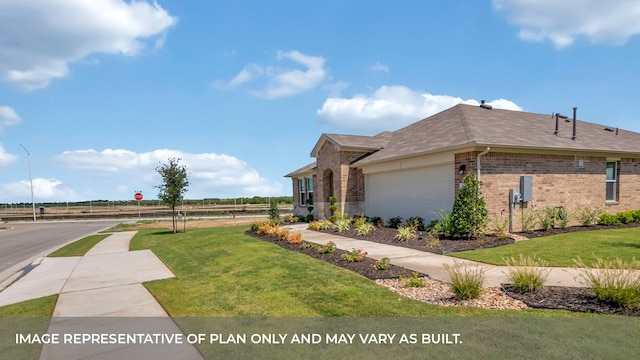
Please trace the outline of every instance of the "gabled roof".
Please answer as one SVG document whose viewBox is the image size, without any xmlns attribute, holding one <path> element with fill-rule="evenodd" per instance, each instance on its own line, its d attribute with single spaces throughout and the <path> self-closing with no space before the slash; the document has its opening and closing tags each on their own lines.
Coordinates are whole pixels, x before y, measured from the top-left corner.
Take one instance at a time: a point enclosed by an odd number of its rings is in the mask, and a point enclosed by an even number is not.
<svg viewBox="0 0 640 360">
<path fill-rule="evenodd" d="M 505 147 L 521 149 L 541 149 L 578 152 L 595 152 L 640 155 L 640 133 L 610 128 L 606 130 L 607 126 L 576 120 L 576 141 L 572 140 L 573 130 L 573 121 L 559 120 L 559 136 L 554 135 L 555 127 L 555 117 L 549 115 L 497 109 L 488 109 L 477 106 L 460 104 L 401 129 L 392 133 L 385 146 L 378 151 L 358 161 L 354 165 L 359 166 L 401 158 L 457 149 L 472 146 L 484 146 Z"/>
<path fill-rule="evenodd" d="M 313 162 L 313 163 L 307 165 L 288 174 L 283 177 L 292 177 L 309 174 L 309 173 L 313 173 L 317 168 L 317 162 Z"/>
<path fill-rule="evenodd" d="M 334 134 L 322 134 L 320 138 L 314 147 L 311 153 L 311 157 L 316 157 L 323 144 L 327 141 L 331 142 L 338 150 L 343 150 L 347 149 L 352 150 L 360 150 L 364 152 L 368 152 L 378 150 L 384 147 L 387 143 L 392 134 L 391 132 L 385 132 L 372 136 L 363 136 Z"/>
</svg>

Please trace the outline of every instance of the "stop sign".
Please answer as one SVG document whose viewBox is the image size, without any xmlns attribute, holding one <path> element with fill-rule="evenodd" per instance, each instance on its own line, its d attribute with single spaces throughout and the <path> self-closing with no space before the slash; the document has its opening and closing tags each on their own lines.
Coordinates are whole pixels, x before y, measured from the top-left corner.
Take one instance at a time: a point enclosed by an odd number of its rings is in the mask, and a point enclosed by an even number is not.
<svg viewBox="0 0 640 360">
<path fill-rule="evenodd" d="M 137 192 L 136 194 L 135 192 L 134 199 L 137 201 L 141 201 L 143 198 L 143 194 L 139 192 Z"/>
</svg>

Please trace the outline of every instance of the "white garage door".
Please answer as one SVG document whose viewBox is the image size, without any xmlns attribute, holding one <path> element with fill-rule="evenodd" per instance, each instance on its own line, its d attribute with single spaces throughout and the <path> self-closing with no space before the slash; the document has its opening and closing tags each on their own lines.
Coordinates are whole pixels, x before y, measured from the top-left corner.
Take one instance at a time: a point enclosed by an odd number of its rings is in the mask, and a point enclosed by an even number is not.
<svg viewBox="0 0 640 360">
<path fill-rule="evenodd" d="M 455 195 L 454 184 L 454 164 L 443 165 L 385 173 L 369 174 L 365 176 L 365 211 L 367 216 L 379 216 L 386 220 L 392 217 L 400 216 L 404 219 L 414 216 L 419 216 L 425 219 L 427 223 L 431 220 L 437 219 L 439 208 L 449 212 L 451 211 Z"/>
</svg>

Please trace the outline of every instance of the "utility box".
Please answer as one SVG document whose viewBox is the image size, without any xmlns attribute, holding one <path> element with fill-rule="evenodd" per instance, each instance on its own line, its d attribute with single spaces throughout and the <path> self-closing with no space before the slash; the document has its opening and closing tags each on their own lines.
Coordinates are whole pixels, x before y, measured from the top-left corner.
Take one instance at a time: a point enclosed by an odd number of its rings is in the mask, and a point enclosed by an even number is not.
<svg viewBox="0 0 640 360">
<path fill-rule="evenodd" d="M 532 180 L 532 176 L 528 176 L 524 175 L 526 176 L 521 176 L 520 181 L 520 193 L 522 201 L 523 202 L 531 202 L 532 200 L 532 191 L 533 187 Z"/>
</svg>

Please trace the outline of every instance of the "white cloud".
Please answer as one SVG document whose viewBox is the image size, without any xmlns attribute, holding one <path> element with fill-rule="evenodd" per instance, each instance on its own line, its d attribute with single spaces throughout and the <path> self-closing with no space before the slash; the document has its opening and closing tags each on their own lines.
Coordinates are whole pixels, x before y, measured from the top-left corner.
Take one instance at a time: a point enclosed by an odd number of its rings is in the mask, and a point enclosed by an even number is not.
<svg viewBox="0 0 640 360">
<path fill-rule="evenodd" d="M 6 106 L 0 106 L 0 135 L 3 131 L 3 128 L 7 126 L 11 126 L 19 124 L 23 120 L 18 115 L 13 108 Z"/>
<path fill-rule="evenodd" d="M 190 181 L 189 192 L 200 193 L 218 194 L 222 192 L 235 193 L 239 192 L 249 195 L 274 195 L 281 194 L 282 185 L 277 182 L 272 183 L 260 176 L 256 170 L 249 167 L 247 163 L 233 156 L 222 154 L 208 153 L 194 154 L 168 149 L 161 149 L 143 153 L 136 153 L 132 151 L 121 149 L 106 149 L 100 152 L 89 148 L 89 150 L 83 150 L 67 151 L 56 157 L 57 161 L 74 170 L 79 170 L 116 178 L 133 174 L 138 180 L 138 186 L 145 185 L 149 188 L 160 183 L 160 179 L 155 169 L 159 166 L 165 164 L 169 158 L 181 158 L 180 164 L 186 167 Z M 119 184 L 115 189 L 120 192 L 128 189 L 125 185 Z"/>
<path fill-rule="evenodd" d="M 75 201 L 79 200 L 73 190 L 67 187 L 62 186 L 63 182 L 59 180 L 55 179 L 33 178 L 33 184 L 34 202 L 51 201 Z M 10 194 L 16 199 L 20 198 L 24 199 L 23 202 L 30 202 L 31 198 L 31 186 L 29 180 L 25 180 L 17 182 L 2 185 L 3 192 Z"/>
<path fill-rule="evenodd" d="M 5 166 L 14 162 L 17 160 L 17 156 L 7 153 L 2 145 L 0 143 L 0 167 Z"/>
<path fill-rule="evenodd" d="M 380 72 L 389 72 L 389 66 L 381 63 L 379 62 L 377 62 L 369 68 L 371 71 Z"/>
<path fill-rule="evenodd" d="M 326 99 L 321 109 L 317 110 L 317 116 L 323 122 L 334 127 L 366 133 L 374 133 L 385 130 L 394 130 L 434 114 L 461 103 L 473 105 L 479 105 L 479 101 L 472 99 L 463 100 L 462 98 L 445 95 L 437 95 L 416 91 L 404 86 L 383 86 L 370 95 L 357 95 L 352 98 L 341 98 L 333 97 Z M 520 106 L 511 101 L 503 99 L 498 99 L 487 103 L 497 108 L 516 110 L 523 110 Z"/>
<path fill-rule="evenodd" d="M 217 80 L 212 83 L 213 88 L 226 89 L 239 86 L 261 78 L 265 78 L 266 82 L 260 90 L 251 90 L 250 93 L 256 96 L 268 99 L 275 99 L 298 94 L 308 91 L 318 86 L 327 77 L 327 72 L 324 68 L 325 59 L 318 56 L 312 56 L 306 55 L 294 50 L 289 52 L 277 51 L 277 61 L 289 60 L 306 68 L 302 70 L 300 69 L 282 68 L 274 66 L 263 66 L 256 64 L 250 64 L 244 68 L 235 76 L 229 81 L 221 80 Z"/>
<path fill-rule="evenodd" d="M 93 53 L 136 55 L 146 46 L 146 41 L 152 41 L 151 47 L 157 48 L 163 46 L 165 33 L 177 23 L 177 18 L 171 16 L 157 2 L 113 0 L 93 1 L 40 0 L 2 0 L 0 4 L 0 49 L 0 80 L 12 83 L 26 91 L 46 87 L 52 79 L 64 77 L 69 73 L 69 64 L 80 60 Z"/>
<path fill-rule="evenodd" d="M 496 9 L 505 13 L 509 22 L 521 27 L 518 35 L 522 40 L 539 41 L 550 40 L 558 49 L 571 45 L 579 37 L 585 37 L 594 43 L 602 43 L 623 44 L 632 36 L 640 33 L 640 1 L 612 0 L 605 1 L 595 0 L 493 0 L 493 4 Z"/>
</svg>

